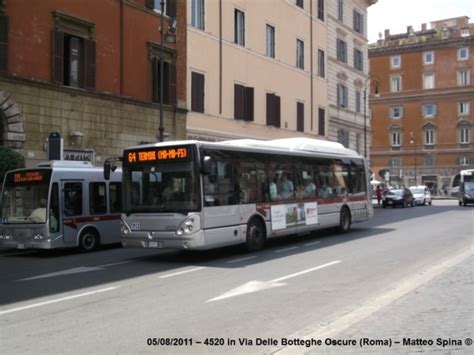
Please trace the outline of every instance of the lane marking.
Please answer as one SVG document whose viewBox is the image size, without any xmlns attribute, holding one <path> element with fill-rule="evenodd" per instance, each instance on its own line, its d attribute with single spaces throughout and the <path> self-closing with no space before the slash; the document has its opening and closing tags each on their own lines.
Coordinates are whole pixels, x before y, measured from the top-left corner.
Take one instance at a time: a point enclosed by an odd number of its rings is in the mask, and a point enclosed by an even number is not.
<svg viewBox="0 0 474 355">
<path fill-rule="evenodd" d="M 74 295 L 48 301 L 42 302 L 21 307 L 19 307 L 7 310 L 0 311 L 0 316 L 2 315 L 20 311 L 38 307 L 51 304 L 57 303 L 82 297 L 88 296 L 105 292 L 111 291 L 116 289 L 119 288 L 118 286 L 116 287 L 110 287 L 106 288 Z"/>
<path fill-rule="evenodd" d="M 99 267 L 86 267 L 82 266 L 84 267 L 79 267 L 65 270 L 46 274 L 30 277 L 17 280 L 14 282 L 24 281 L 28 281 L 45 278 L 61 276 L 80 273 L 95 271 L 103 270 L 103 268 Z"/>
<path fill-rule="evenodd" d="M 306 246 L 310 246 L 321 243 L 321 241 L 317 241 L 313 242 L 304 244 Z"/>
<path fill-rule="evenodd" d="M 308 269 L 295 273 L 278 278 L 268 281 L 260 281 L 256 280 L 248 282 L 214 298 L 207 300 L 206 303 L 224 299 L 232 297 L 251 293 L 256 292 L 267 289 L 276 287 L 285 286 L 286 284 L 280 282 L 282 281 L 308 273 L 317 270 L 336 264 L 340 263 L 342 261 L 338 260 L 332 262 L 321 265 Z"/>
<path fill-rule="evenodd" d="M 172 273 L 160 276 L 158 277 L 161 278 L 167 278 L 184 274 L 196 271 L 203 269 L 205 269 L 205 267 L 197 267 L 197 268 L 185 270 L 183 271 Z"/>
<path fill-rule="evenodd" d="M 298 246 L 295 246 L 286 248 L 282 249 L 276 250 L 273 252 L 277 253 L 280 253 L 296 249 L 298 249 Z"/>
<path fill-rule="evenodd" d="M 314 271 L 333 265 L 337 264 L 342 262 L 343 261 L 337 260 L 332 262 L 331 262 L 321 265 L 308 269 L 292 274 L 285 276 L 272 280 L 270 281 L 273 282 L 278 282 L 291 278 L 295 277 Z"/>
<path fill-rule="evenodd" d="M 319 325 L 313 330 L 303 330 L 288 336 L 288 338 L 317 339 L 323 339 L 329 337 L 334 337 L 346 330 L 355 324 L 371 316 L 377 312 L 429 282 L 438 276 L 474 255 L 474 249 L 471 248 L 466 251 L 442 262 L 426 270 L 421 270 L 416 274 L 401 281 L 395 289 L 375 297 L 353 311 L 342 316 L 323 326 Z M 277 349 L 271 354 L 293 354 L 294 348 L 287 347 Z"/>
<path fill-rule="evenodd" d="M 96 266 L 98 267 L 106 267 L 118 265 L 130 263 L 134 261 L 135 260 L 127 260 L 119 262 L 118 262 L 101 265 Z"/>
<path fill-rule="evenodd" d="M 228 263 L 236 263 L 256 258 L 257 256 L 253 255 L 255 256 L 250 256 L 237 259 L 235 259 L 225 262 Z"/>
</svg>

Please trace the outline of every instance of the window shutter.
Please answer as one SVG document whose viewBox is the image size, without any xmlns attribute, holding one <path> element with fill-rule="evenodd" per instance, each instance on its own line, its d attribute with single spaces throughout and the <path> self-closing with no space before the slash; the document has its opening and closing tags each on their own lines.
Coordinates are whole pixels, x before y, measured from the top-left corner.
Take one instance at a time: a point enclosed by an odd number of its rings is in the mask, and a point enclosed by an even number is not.
<svg viewBox="0 0 474 355">
<path fill-rule="evenodd" d="M 177 94 L 176 75 L 177 77 L 176 69 L 176 65 L 171 63 L 168 64 L 169 76 L 169 99 L 168 103 L 173 106 L 176 106 L 177 102 Z"/>
<path fill-rule="evenodd" d="M 84 39 L 84 46 L 85 54 L 84 52 L 85 63 L 84 67 L 85 71 L 84 76 L 85 74 L 85 78 L 84 87 L 87 89 L 95 89 L 96 83 L 96 50 L 95 41 Z"/>
<path fill-rule="evenodd" d="M 147 8 L 148 7 L 150 9 L 154 9 L 155 1 L 153 0 L 145 0 L 145 4 Z"/>
<path fill-rule="evenodd" d="M 6 71 L 7 69 L 8 48 L 7 43 L 8 45 L 8 17 L 3 15 L 0 15 L 0 72 Z"/>
<path fill-rule="evenodd" d="M 204 75 L 198 73 L 192 72 L 192 80 L 191 84 L 192 86 L 191 91 L 192 89 L 191 98 L 191 110 L 195 112 L 204 112 Z"/>
<path fill-rule="evenodd" d="M 53 52 L 52 57 L 53 61 L 52 66 L 52 81 L 59 84 L 64 84 L 64 33 L 59 31 L 53 31 L 52 35 L 53 41 Z"/>
<path fill-rule="evenodd" d="M 266 124 L 269 125 L 274 125 L 275 112 L 274 101 L 274 97 L 275 95 L 271 93 L 267 93 L 266 96 L 266 109 L 267 107 L 266 114 Z"/>
<path fill-rule="evenodd" d="M 244 102 L 245 90 L 244 86 L 236 84 L 234 86 L 234 119 L 241 120 L 244 118 Z"/>
<path fill-rule="evenodd" d="M 253 121 L 254 119 L 254 88 L 250 87 L 246 87 L 245 90 L 244 112 L 244 120 L 249 121 Z"/>
<path fill-rule="evenodd" d="M 325 110 L 320 108 L 319 109 L 319 115 L 318 133 L 319 135 L 324 136 L 325 134 Z"/>
<path fill-rule="evenodd" d="M 400 118 L 403 118 L 404 114 L 404 108 L 402 107 L 399 108 L 400 112 Z"/>
<path fill-rule="evenodd" d="M 275 127 L 280 128 L 281 126 L 281 113 L 280 104 L 281 100 L 279 96 L 275 95 L 274 97 L 275 113 Z"/>
<path fill-rule="evenodd" d="M 299 102 L 297 104 L 297 131 L 305 132 L 304 131 L 304 104 Z"/>
<path fill-rule="evenodd" d="M 433 105 L 433 116 L 436 116 L 437 114 L 437 105 Z"/>
<path fill-rule="evenodd" d="M 176 0 L 167 0 L 166 3 L 166 15 L 170 17 L 175 18 L 176 16 L 177 8 L 177 4 Z"/>
<path fill-rule="evenodd" d="M 159 102 L 159 62 L 156 57 L 151 59 L 152 79 L 152 101 L 155 102 Z"/>
</svg>

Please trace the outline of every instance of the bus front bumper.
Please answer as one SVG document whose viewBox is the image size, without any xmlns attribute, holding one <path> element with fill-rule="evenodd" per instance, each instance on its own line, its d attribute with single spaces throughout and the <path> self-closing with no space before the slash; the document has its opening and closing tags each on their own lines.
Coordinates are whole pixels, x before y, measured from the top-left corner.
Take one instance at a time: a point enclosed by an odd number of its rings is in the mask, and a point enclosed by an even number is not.
<svg viewBox="0 0 474 355">
<path fill-rule="evenodd" d="M 205 244 L 206 245 L 203 231 L 202 230 L 192 234 L 180 237 L 176 236 L 175 233 L 163 232 L 146 232 L 122 234 L 121 239 L 123 247 L 132 247 L 156 249 L 172 249 L 176 250 L 199 249 L 206 249 Z"/>
</svg>

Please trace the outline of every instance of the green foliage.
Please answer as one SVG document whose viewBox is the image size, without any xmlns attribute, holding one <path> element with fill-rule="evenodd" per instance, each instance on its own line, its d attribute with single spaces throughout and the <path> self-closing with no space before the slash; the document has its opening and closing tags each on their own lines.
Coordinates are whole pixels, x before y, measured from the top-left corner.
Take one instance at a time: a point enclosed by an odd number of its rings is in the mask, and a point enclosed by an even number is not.
<svg viewBox="0 0 474 355">
<path fill-rule="evenodd" d="M 24 167 L 25 165 L 24 157 L 21 154 L 10 148 L 2 146 L 0 146 L 0 182 L 2 182 L 5 174 L 7 171 Z"/>
</svg>

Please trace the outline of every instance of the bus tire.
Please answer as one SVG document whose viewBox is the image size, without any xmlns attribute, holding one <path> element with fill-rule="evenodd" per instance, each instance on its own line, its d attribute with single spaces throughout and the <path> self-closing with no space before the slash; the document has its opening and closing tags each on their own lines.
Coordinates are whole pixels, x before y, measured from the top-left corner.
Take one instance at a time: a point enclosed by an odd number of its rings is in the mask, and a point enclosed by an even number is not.
<svg viewBox="0 0 474 355">
<path fill-rule="evenodd" d="M 81 233 L 79 240 L 79 249 L 83 252 L 89 252 L 95 250 L 98 246 L 100 242 L 99 236 L 97 232 L 93 229 L 90 228 L 85 230 Z"/>
<path fill-rule="evenodd" d="M 266 238 L 265 229 L 261 222 L 258 219 L 254 218 L 249 221 L 247 226 L 246 241 L 246 247 L 249 252 L 257 251 L 263 248 Z"/>
<path fill-rule="evenodd" d="M 350 211 L 348 207 L 344 207 L 341 209 L 340 216 L 340 221 L 339 226 L 338 228 L 339 232 L 344 233 L 348 232 L 350 230 L 351 222 L 351 215 Z"/>
</svg>

